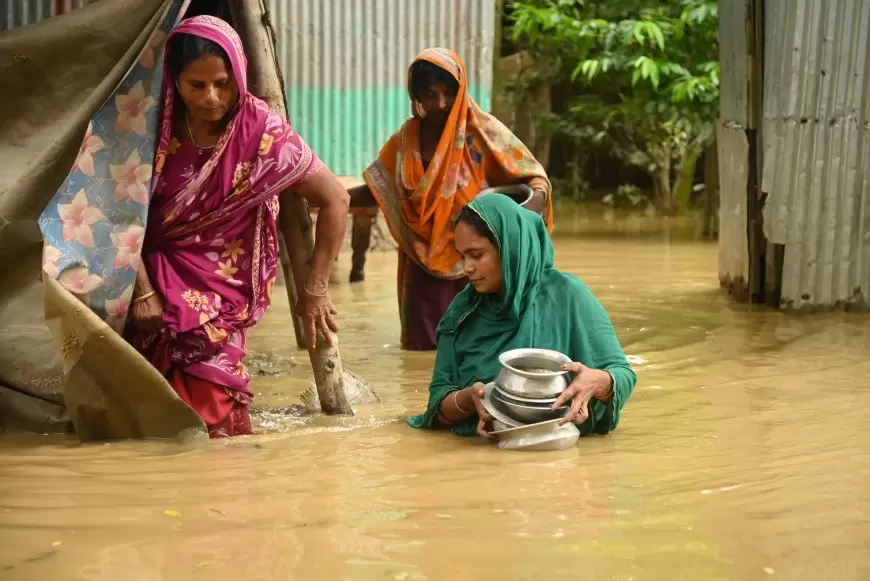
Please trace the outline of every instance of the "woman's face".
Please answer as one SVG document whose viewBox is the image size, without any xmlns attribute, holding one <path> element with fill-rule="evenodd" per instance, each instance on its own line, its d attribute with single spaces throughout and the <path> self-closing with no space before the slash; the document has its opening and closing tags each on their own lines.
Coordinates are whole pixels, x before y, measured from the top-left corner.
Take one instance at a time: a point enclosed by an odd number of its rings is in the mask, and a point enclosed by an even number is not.
<svg viewBox="0 0 870 581">
<path fill-rule="evenodd" d="M 491 241 L 462 220 L 456 226 L 454 233 L 454 243 L 463 260 L 464 272 L 478 293 L 500 293 L 503 289 L 502 264 L 498 249 Z"/>
<path fill-rule="evenodd" d="M 192 119 L 203 122 L 216 122 L 222 119 L 232 108 L 239 99 L 239 89 L 231 70 L 227 69 L 223 59 L 217 56 L 208 55 L 191 62 L 181 73 L 178 80 L 178 89 L 181 97 Z"/>
<path fill-rule="evenodd" d="M 457 95 L 452 86 L 439 82 L 435 81 L 428 86 L 418 97 L 421 105 L 425 114 L 425 119 L 442 124 L 446 124 L 447 119 L 452 108 Z"/>
</svg>

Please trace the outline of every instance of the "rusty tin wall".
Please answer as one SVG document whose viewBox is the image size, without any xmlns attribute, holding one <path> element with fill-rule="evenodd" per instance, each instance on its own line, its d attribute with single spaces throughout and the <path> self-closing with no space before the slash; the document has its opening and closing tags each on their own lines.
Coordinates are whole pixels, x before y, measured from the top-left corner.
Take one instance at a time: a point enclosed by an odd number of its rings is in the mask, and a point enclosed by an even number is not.
<svg viewBox="0 0 870 581">
<path fill-rule="evenodd" d="M 763 140 L 764 156 L 762 189 L 768 196 L 764 209 L 764 230 L 768 240 L 785 246 L 782 280 L 782 306 L 801 309 L 841 307 L 865 309 L 870 295 L 870 94 L 870 5 L 867 0 L 766 0 Z"/>
</svg>

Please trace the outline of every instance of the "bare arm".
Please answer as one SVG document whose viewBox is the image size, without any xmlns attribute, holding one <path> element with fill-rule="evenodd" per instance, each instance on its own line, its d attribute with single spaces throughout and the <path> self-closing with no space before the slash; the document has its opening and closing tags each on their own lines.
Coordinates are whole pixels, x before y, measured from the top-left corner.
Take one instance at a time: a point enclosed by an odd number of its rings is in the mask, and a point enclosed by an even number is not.
<svg viewBox="0 0 870 581">
<path fill-rule="evenodd" d="M 542 215 L 544 214 L 548 207 L 548 196 L 545 191 L 539 188 L 534 189 L 531 197 L 524 207 Z"/>
<path fill-rule="evenodd" d="M 529 179 L 525 184 L 532 189 L 532 197 L 524 207 L 535 212 L 543 216 L 548 212 L 550 203 L 551 187 L 547 179 L 537 176 Z"/>
<path fill-rule="evenodd" d="M 310 205 L 319 208 L 314 248 L 305 287 L 311 292 L 318 294 L 327 290 L 330 269 L 341 247 L 346 232 L 346 221 L 349 205 L 349 197 L 347 192 L 333 173 L 325 166 L 305 183 L 297 188 L 296 192 L 308 201 Z M 293 240 L 286 233 L 285 240 Z"/>
<path fill-rule="evenodd" d="M 349 196 L 339 181 L 329 169 L 324 167 L 293 192 L 286 192 L 281 195 L 300 195 L 312 205 L 319 208 L 314 244 L 308 265 L 298 260 L 291 260 L 298 296 L 296 310 L 302 315 L 305 325 L 307 343 L 310 349 L 317 347 L 319 334 L 329 346 L 333 344 L 333 334 L 340 330 L 336 317 L 337 312 L 330 298 L 328 290 L 329 272 L 344 239 L 349 201 Z M 297 228 L 289 228 L 297 222 L 284 216 L 280 221 L 282 233 L 288 246 L 294 245 L 305 254 L 309 243 L 305 238 L 306 233 Z M 293 206 L 282 203 L 283 211 L 292 211 Z M 303 223 L 308 224 L 307 217 Z"/>
<path fill-rule="evenodd" d="M 137 268 L 136 279 L 134 285 L 134 293 L 131 305 L 131 312 L 132 318 L 137 327 L 144 330 L 156 332 L 163 326 L 163 317 L 164 311 L 163 298 L 151 283 L 145 264 L 144 258 L 141 258 Z"/>
<path fill-rule="evenodd" d="M 134 297 L 139 297 L 154 292 L 155 290 L 151 282 L 146 269 L 144 260 L 140 259 L 137 269 L 136 278 L 134 285 Z"/>
<path fill-rule="evenodd" d="M 466 419 L 477 412 L 474 402 L 472 388 L 464 388 L 450 393 L 442 399 L 438 409 L 439 416 L 449 424 L 454 424 Z"/>
<path fill-rule="evenodd" d="M 476 414 L 478 418 L 477 433 L 481 436 L 487 438 L 493 438 L 489 431 L 493 419 L 482 403 L 485 393 L 485 387 L 483 383 L 479 382 L 472 386 L 448 393 L 441 401 L 438 408 L 436 419 L 441 423 L 449 426 L 463 422 Z"/>
</svg>

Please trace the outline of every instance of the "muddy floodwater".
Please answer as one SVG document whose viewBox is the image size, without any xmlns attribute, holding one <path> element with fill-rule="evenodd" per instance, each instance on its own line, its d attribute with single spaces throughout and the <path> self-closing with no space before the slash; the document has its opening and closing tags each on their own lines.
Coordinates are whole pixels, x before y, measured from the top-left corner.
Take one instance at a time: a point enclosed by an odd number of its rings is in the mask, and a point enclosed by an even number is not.
<svg viewBox="0 0 870 581">
<path fill-rule="evenodd" d="M 581 275 L 605 304 L 640 379 L 615 433 L 581 440 L 575 448 L 562 452 L 528 453 L 503 451 L 479 441 L 410 429 L 400 420 L 424 407 L 433 356 L 399 351 L 394 252 L 372 253 L 364 284 L 336 286 L 333 293 L 342 318 L 341 348 L 345 365 L 374 385 L 384 402 L 359 407 L 355 418 L 296 417 L 262 412 L 256 418 L 258 436 L 186 446 L 158 441 L 86 445 L 54 436 L 0 438 L 0 580 L 84 580 L 96 581 L 243 580 L 665 580 L 870 580 L 870 319 L 851 314 L 798 318 L 732 304 L 718 289 L 716 245 L 691 240 L 682 226 L 640 219 L 607 223 L 578 214 L 561 220 L 556 243 L 558 267 Z M 295 350 L 288 308 L 277 288 L 274 307 L 251 337 L 258 407 L 294 405 L 308 384 L 307 356 Z M 348 275 L 349 255 L 339 261 L 341 279 Z"/>
</svg>

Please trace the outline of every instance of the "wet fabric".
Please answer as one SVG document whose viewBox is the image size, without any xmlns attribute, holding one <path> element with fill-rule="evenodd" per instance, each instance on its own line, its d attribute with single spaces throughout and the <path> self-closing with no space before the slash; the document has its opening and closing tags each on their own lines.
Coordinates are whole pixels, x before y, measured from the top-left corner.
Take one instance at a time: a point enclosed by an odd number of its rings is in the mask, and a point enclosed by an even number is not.
<svg viewBox="0 0 870 581">
<path fill-rule="evenodd" d="M 204 421 L 210 438 L 225 438 L 243 435 L 248 435 L 252 433 L 249 406 L 235 399 L 230 391 L 221 389 L 213 383 L 185 373 L 177 369 L 169 368 L 166 377 L 170 384 L 176 392 Z"/>
<path fill-rule="evenodd" d="M 426 271 L 433 278 L 456 280 L 464 277 L 458 255 L 453 245 L 453 234 L 449 221 L 482 190 L 492 186 L 526 183 L 545 192 L 549 199 L 551 187 L 545 171 L 521 141 L 497 119 L 483 111 L 470 96 L 464 63 L 454 52 L 441 48 L 431 48 L 420 53 L 409 66 L 408 85 L 413 115 L 383 147 L 377 160 L 364 171 L 363 177 L 382 211 L 401 252 Z M 420 153 L 420 109 L 411 89 L 411 74 L 414 64 L 422 61 L 433 63 L 453 76 L 459 85 L 459 90 L 432 159 L 425 168 Z M 400 268 L 397 284 L 403 337 L 414 335 L 426 336 L 422 344 L 434 344 L 435 336 L 422 329 L 409 329 L 414 321 L 426 318 L 424 314 L 413 312 L 408 307 L 415 299 L 404 300 L 407 296 L 434 291 L 416 286 L 408 274 L 412 270 Z M 446 304 L 455 296 L 454 284 L 435 284 L 441 291 L 439 301 Z M 552 223 L 552 202 L 550 198 L 544 215 L 549 227 Z M 412 350 L 417 346 L 403 342 L 403 346 Z"/>
<path fill-rule="evenodd" d="M 167 131 L 160 131 L 161 90 L 163 86 L 163 46 L 189 4 L 186 0 L 145 1 L 105 0 L 60 17 L 0 35 L 0 86 L 6 115 L 0 122 L 4 163 L 0 171 L 0 251 L 7 260 L 0 282 L 6 308 L 0 311 L 1 336 L 10 349 L 0 349 L 0 402 L 0 428 L 51 431 L 65 430 L 71 422 L 82 440 L 137 437 L 171 437 L 205 430 L 205 425 L 158 371 L 117 333 L 124 325 L 144 231 L 148 226 L 149 199 L 164 159 L 155 154 Z M 242 212 L 258 198 L 267 216 L 272 189 L 279 190 L 300 177 L 291 165 L 306 153 L 279 137 L 293 132 L 283 121 L 268 127 L 275 139 L 267 146 L 263 131 L 249 140 L 228 140 L 227 148 L 254 143 L 253 157 L 266 147 L 274 165 L 207 172 L 203 177 L 251 187 L 200 222 L 184 207 L 163 226 L 178 241 L 198 228 L 215 227 L 228 215 Z M 268 263 L 252 251 L 244 259 L 253 262 L 249 272 L 259 273 L 257 303 L 248 305 L 248 321 L 270 291 Z M 265 107 L 250 99 L 266 126 L 271 118 Z M 46 242 L 42 263 L 40 225 Z M 232 272 L 233 264 L 212 269 Z M 113 366 L 106 366 L 102 356 L 110 356 Z M 19 88 L 30 87 L 25 96 Z"/>
<path fill-rule="evenodd" d="M 241 79 L 238 108 L 213 149 L 199 149 L 183 135 L 171 135 L 176 83 L 167 69 L 163 93 L 163 114 L 146 232 L 142 254 L 150 279 L 164 301 L 164 326 L 160 333 L 135 332 L 134 344 L 144 353 L 159 353 L 159 358 L 151 362 L 168 377 L 179 372 L 204 381 L 189 383 L 209 392 L 211 400 L 202 393 L 195 400 L 199 414 L 215 408 L 208 401 L 227 402 L 227 396 L 245 406 L 254 400 L 243 359 L 247 352 L 246 334 L 269 306 L 278 265 L 277 224 L 280 191 L 302 184 L 324 166 L 287 122 L 246 90 L 247 63 L 239 37 L 227 23 L 212 16 L 198 16 L 182 22 L 169 37 L 183 33 L 202 37 L 217 43 L 229 56 L 235 79 Z M 202 418 L 212 425 L 223 418 L 206 417 Z M 233 405 L 229 402 L 221 408 L 228 414 Z"/>
<path fill-rule="evenodd" d="M 454 298 L 467 285 L 467 277 L 454 280 L 434 277 L 405 254 L 399 251 L 398 277 L 400 286 L 399 299 L 399 307 L 401 315 L 401 346 L 407 350 L 430 351 L 436 349 L 436 329 L 443 315 Z"/>
<path fill-rule="evenodd" d="M 45 432 L 67 431 L 73 423 L 80 439 L 153 436 L 170 437 L 203 429 L 201 420 L 177 396 L 149 363 L 70 292 L 42 274 L 43 240 L 37 220 L 79 159 L 88 172 L 87 155 L 82 156 L 82 140 L 92 119 L 105 119 L 108 111 L 117 108 L 116 94 L 130 91 L 140 80 L 143 88 L 160 87 L 160 70 L 145 66 L 155 54 L 152 46 L 176 21 L 185 2 L 178 0 L 101 0 L 69 13 L 28 26 L 0 33 L 0 160 L 0 304 L 0 429 Z M 129 158 L 133 148 L 129 142 L 104 142 L 122 161 Z M 103 386 L 117 383 L 125 389 L 107 391 Z M 145 117 L 149 123 L 156 119 L 153 107 Z M 102 229 L 96 238 L 111 234 Z"/>
<path fill-rule="evenodd" d="M 576 276 L 555 270 L 553 246 L 544 222 L 539 215 L 520 206 L 507 196 L 487 195 L 478 198 L 468 205 L 487 222 L 498 242 L 504 287 L 503 295 L 477 293 L 470 284 L 456 296 L 438 327 L 437 353 L 427 409 L 423 414 L 407 419 L 409 425 L 419 428 L 436 428 L 435 418 L 439 404 L 448 393 L 481 382 L 493 382 L 500 369 L 498 358 L 501 353 L 515 348 L 542 348 L 558 351 L 591 368 L 607 370 L 613 376 L 614 394 L 607 403 L 593 399 L 589 404 L 590 418 L 580 426 L 582 434 L 610 432 L 617 427 L 622 409 L 634 389 L 636 377 L 627 360 L 606 311 L 588 287 Z M 473 417 L 453 428 L 458 435 L 470 435 L 476 432 L 477 417 Z"/>
</svg>

